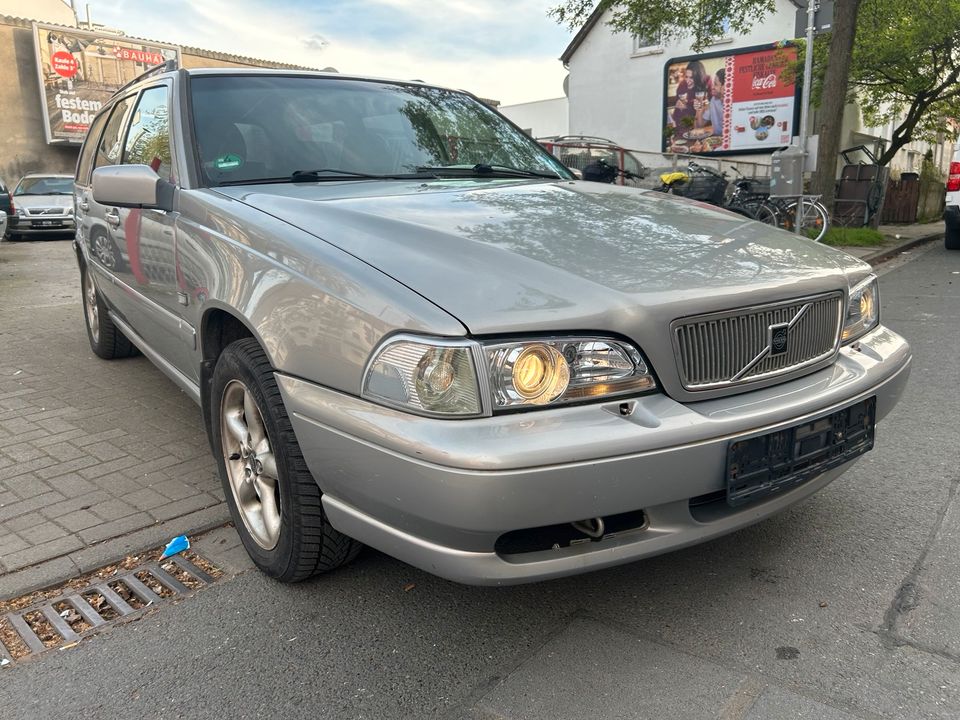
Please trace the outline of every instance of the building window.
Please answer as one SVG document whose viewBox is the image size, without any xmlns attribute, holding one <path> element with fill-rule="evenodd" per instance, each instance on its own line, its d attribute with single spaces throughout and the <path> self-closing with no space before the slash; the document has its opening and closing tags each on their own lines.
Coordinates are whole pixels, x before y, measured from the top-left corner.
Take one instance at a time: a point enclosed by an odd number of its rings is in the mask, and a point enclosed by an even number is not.
<svg viewBox="0 0 960 720">
<path fill-rule="evenodd" d="M 664 49 L 662 43 L 662 39 L 660 35 L 641 37 L 643 36 L 633 36 L 633 50 L 632 57 L 663 53 Z"/>
<path fill-rule="evenodd" d="M 732 43 L 734 39 L 732 35 L 730 19 L 725 17 L 721 22 L 722 31 L 722 35 L 711 43 L 711 45 L 716 45 Z"/>
</svg>

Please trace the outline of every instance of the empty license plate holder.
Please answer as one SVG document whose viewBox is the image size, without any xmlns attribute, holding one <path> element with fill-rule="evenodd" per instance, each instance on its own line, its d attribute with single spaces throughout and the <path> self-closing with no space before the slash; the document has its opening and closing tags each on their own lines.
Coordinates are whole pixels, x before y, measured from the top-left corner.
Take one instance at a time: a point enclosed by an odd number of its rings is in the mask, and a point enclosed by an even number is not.
<svg viewBox="0 0 960 720">
<path fill-rule="evenodd" d="M 726 487 L 727 505 L 736 507 L 791 488 L 865 453 L 874 446 L 876 398 L 872 397 L 833 413 L 793 427 L 759 436 L 733 442 L 728 447 L 726 471 Z"/>
</svg>

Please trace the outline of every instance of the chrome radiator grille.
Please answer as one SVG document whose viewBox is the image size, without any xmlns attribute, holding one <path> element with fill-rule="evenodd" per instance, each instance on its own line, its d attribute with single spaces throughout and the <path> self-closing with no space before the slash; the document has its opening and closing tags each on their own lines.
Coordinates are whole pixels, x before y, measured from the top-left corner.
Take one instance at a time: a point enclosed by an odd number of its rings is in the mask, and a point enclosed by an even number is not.
<svg viewBox="0 0 960 720">
<path fill-rule="evenodd" d="M 766 305 L 679 319 L 672 324 L 675 348 L 682 385 L 689 390 L 716 389 L 789 373 L 831 357 L 838 350 L 843 313 L 843 293 L 837 292 Z"/>
</svg>

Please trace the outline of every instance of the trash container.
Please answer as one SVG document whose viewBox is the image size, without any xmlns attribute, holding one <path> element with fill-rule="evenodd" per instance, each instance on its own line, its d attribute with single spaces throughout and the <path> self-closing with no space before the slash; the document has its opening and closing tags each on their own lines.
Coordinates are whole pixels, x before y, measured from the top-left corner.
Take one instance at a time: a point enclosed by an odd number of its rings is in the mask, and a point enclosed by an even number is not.
<svg viewBox="0 0 960 720">
<path fill-rule="evenodd" d="M 802 148 L 794 146 L 789 147 L 773 152 L 771 159 L 771 174 L 770 193 L 772 197 L 798 196 L 803 194 L 803 182 L 804 152 Z"/>
</svg>

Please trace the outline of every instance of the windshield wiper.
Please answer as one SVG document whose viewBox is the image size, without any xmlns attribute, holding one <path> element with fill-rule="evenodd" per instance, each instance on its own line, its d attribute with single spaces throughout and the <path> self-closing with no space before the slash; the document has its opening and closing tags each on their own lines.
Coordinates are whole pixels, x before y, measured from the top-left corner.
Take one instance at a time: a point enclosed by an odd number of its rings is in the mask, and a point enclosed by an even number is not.
<svg viewBox="0 0 960 720">
<path fill-rule="evenodd" d="M 458 177 L 521 177 L 557 179 L 562 179 L 558 174 L 525 169 L 502 165 L 479 163 L 472 166 L 457 166 L 417 167 L 417 172 L 427 172 Z"/>
<path fill-rule="evenodd" d="M 281 183 L 317 182 L 357 179 L 384 180 L 395 180 L 422 179 L 436 176 L 422 172 L 406 174 L 373 174 L 329 168 L 322 168 L 314 170 L 296 170 L 289 176 L 227 181 L 221 182 L 217 185 L 224 186 Z"/>
</svg>

